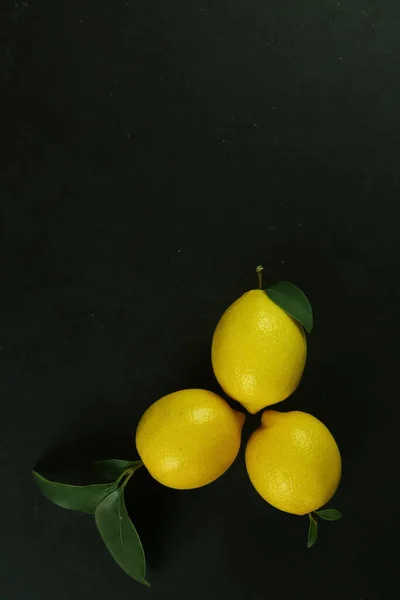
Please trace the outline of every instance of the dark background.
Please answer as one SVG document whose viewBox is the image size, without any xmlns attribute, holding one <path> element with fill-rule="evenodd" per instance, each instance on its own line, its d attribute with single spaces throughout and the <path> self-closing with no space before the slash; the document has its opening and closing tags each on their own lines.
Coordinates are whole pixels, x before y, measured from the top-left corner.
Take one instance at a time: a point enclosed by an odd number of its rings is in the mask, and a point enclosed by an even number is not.
<svg viewBox="0 0 400 600">
<path fill-rule="evenodd" d="M 400 105 L 400 5 L 398 0 L 145 0 L 28 0 L 1 3 L 0 24 L 2 193 L 0 231 L 1 291 L 0 297 L 1 469 L 0 595 L 2 600 L 74 600 L 112 597 L 253 600 L 280 598 L 365 600 L 388 599 L 397 587 L 399 523 L 398 454 L 398 307 L 399 303 L 398 252 Z M 161 395 L 187 386 L 219 390 L 212 374 L 209 353 L 213 328 L 227 305 L 256 283 L 255 266 L 264 263 L 266 283 L 288 278 L 304 289 L 315 308 L 315 330 L 309 337 L 309 360 L 301 387 L 280 409 L 309 410 L 330 427 L 342 450 L 344 468 L 341 486 L 331 505 L 344 511 L 341 522 L 322 524 L 316 547 L 306 550 L 307 519 L 280 513 L 258 498 L 245 473 L 243 453 L 222 479 L 196 492 L 178 492 L 158 486 L 143 472 L 132 486 L 129 511 L 142 537 L 148 560 L 150 591 L 130 580 L 111 560 L 95 530 L 93 518 L 56 508 L 39 495 L 29 472 L 36 463 L 55 473 L 78 472 L 93 459 L 136 456 L 131 436 L 143 411 Z M 247 419 L 244 440 L 259 422 L 258 416 Z"/>
</svg>

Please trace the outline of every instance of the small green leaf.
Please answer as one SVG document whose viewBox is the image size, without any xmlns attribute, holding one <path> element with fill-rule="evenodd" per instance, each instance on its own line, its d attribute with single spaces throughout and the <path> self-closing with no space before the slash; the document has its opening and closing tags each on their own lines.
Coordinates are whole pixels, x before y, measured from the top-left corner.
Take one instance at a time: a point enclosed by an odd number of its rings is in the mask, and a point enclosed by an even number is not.
<svg viewBox="0 0 400 600">
<path fill-rule="evenodd" d="M 34 470 L 33 472 L 34 480 L 45 497 L 55 504 L 63 508 L 94 514 L 98 504 L 103 501 L 105 497 L 116 489 L 118 485 L 118 481 L 108 484 L 97 484 L 85 486 L 78 486 L 65 484 L 48 480 Z"/>
<path fill-rule="evenodd" d="M 319 517 L 325 520 L 330 521 L 336 521 L 340 519 L 342 515 L 343 514 L 339 511 L 335 509 L 324 509 L 322 510 L 314 511 Z"/>
<path fill-rule="evenodd" d="M 309 301 L 303 292 L 293 284 L 289 282 L 283 281 L 272 285 L 265 290 L 270 299 L 292 317 L 305 327 L 308 333 L 312 332 L 313 324 L 313 313 L 311 305 Z"/>
<path fill-rule="evenodd" d="M 95 521 L 100 534 L 107 548 L 114 559 L 121 568 L 131 577 L 137 581 L 147 586 L 150 584 L 145 580 L 146 569 L 145 556 L 141 542 L 136 530 L 126 510 L 124 498 L 124 485 L 122 485 L 103 500 L 98 506 L 95 513 Z"/>
<path fill-rule="evenodd" d="M 310 548 L 314 545 L 317 540 L 318 534 L 318 524 L 317 522 L 311 514 L 309 514 L 309 523 L 308 538 L 307 547 Z"/>
<path fill-rule="evenodd" d="M 108 460 L 98 461 L 95 463 L 95 467 L 99 474 L 103 475 L 107 480 L 113 481 L 119 477 L 125 472 L 132 469 L 132 473 L 141 467 L 143 463 L 139 460 L 140 461 L 129 461 L 117 459 L 110 459 Z"/>
</svg>

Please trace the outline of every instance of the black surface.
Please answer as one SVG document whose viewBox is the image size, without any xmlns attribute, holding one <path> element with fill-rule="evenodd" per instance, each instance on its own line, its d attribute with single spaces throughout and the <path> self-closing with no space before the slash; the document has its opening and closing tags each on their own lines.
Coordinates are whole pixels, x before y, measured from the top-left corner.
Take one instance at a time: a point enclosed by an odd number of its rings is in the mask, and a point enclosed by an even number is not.
<svg viewBox="0 0 400 600">
<path fill-rule="evenodd" d="M 0 596 L 2 600 L 58 600 L 112 597 L 253 600 L 277 598 L 368 600 L 391 598 L 397 588 L 400 489 L 398 485 L 398 233 L 400 110 L 400 6 L 398 1 L 216 0 L 27 1 L 1 4 L 2 155 L 0 340 L 2 419 L 1 474 Z M 258 497 L 246 477 L 243 455 L 218 482 L 195 492 L 176 492 L 157 485 L 141 473 L 129 507 L 147 552 L 151 590 L 140 587 L 116 568 L 97 536 L 92 518 L 60 509 L 41 498 L 29 474 L 38 459 L 58 473 L 99 458 L 136 456 L 130 436 L 146 406 L 169 391 L 192 386 L 218 390 L 210 365 L 209 350 L 213 329 L 226 306 L 255 283 L 254 267 L 263 262 L 267 281 L 290 279 L 302 287 L 313 302 L 316 326 L 309 340 L 309 362 L 300 389 L 278 409 L 310 410 L 330 427 L 341 447 L 344 465 L 342 484 L 332 504 L 344 512 L 342 521 L 321 527 L 320 539 L 312 550 L 305 549 L 307 520 L 275 511 Z M 259 421 L 248 418 L 244 440 Z"/>
</svg>

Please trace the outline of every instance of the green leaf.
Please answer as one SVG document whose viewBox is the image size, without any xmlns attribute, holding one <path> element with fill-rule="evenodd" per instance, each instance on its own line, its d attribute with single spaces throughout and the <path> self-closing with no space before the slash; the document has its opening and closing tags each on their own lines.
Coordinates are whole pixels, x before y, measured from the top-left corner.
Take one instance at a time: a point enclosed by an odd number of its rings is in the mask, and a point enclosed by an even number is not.
<svg viewBox="0 0 400 600">
<path fill-rule="evenodd" d="M 33 472 L 34 480 L 45 497 L 56 505 L 67 509 L 79 511 L 91 514 L 94 514 L 97 506 L 107 496 L 116 489 L 118 485 L 118 480 L 112 483 L 81 486 L 69 485 L 48 480 L 34 470 Z"/>
<path fill-rule="evenodd" d="M 310 548 L 314 545 L 317 540 L 318 534 L 318 524 L 317 522 L 311 514 L 309 514 L 309 523 L 308 538 L 307 547 Z"/>
<path fill-rule="evenodd" d="M 335 521 L 339 520 L 342 516 L 341 512 L 335 509 L 324 509 L 322 510 L 314 511 L 319 517 L 325 520 L 330 521 Z"/>
<path fill-rule="evenodd" d="M 126 510 L 124 498 L 124 484 L 105 498 L 98 506 L 95 513 L 95 521 L 100 534 L 107 548 L 114 559 L 121 568 L 131 577 L 137 581 L 147 586 L 151 585 L 145 580 L 146 568 L 145 557 L 142 545 L 137 532 Z"/>
<path fill-rule="evenodd" d="M 119 477 L 124 473 L 129 470 L 133 473 L 143 465 L 142 461 L 129 461 L 117 459 L 110 459 L 108 460 L 98 461 L 95 463 L 95 467 L 99 474 L 103 475 L 107 480 L 113 481 Z"/>
<path fill-rule="evenodd" d="M 293 284 L 289 282 L 283 281 L 272 285 L 265 290 L 270 299 L 301 324 L 302 324 L 309 334 L 312 330 L 313 326 L 313 313 L 311 305 L 309 301 L 303 292 Z"/>
</svg>

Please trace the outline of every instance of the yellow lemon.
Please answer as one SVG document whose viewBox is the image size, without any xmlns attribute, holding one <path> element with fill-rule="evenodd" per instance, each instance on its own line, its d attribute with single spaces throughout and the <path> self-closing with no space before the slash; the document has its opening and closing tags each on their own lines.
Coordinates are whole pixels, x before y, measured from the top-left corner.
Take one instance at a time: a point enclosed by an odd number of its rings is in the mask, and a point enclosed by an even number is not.
<svg viewBox="0 0 400 600">
<path fill-rule="evenodd" d="M 212 362 L 215 375 L 226 394 L 241 403 L 249 412 L 254 414 L 265 407 L 284 400 L 293 393 L 300 381 L 306 361 L 307 349 L 305 334 L 302 326 L 271 300 L 263 290 L 251 290 L 241 297 L 228 308 L 221 318 L 214 333 L 212 345 Z"/>
<path fill-rule="evenodd" d="M 136 446 L 141 459 L 152 476 L 163 485 L 177 489 L 189 489 L 196 488 L 209 484 L 220 476 L 231 466 L 239 451 L 241 440 L 241 432 L 245 419 L 245 415 L 230 408 L 223 398 L 212 392 L 199 389 L 187 389 L 170 394 L 158 400 L 145 411 L 138 425 L 136 433 Z"/>
<path fill-rule="evenodd" d="M 303 515 L 319 509 L 328 502 L 337 489 L 341 475 L 341 456 L 334 438 L 324 424 L 312 415 L 297 411 L 284 413 L 268 410 L 263 413 L 261 427 L 254 432 L 248 442 L 245 455 L 247 472 L 253 485 L 260 495 L 269 503 L 280 510 L 299 515 Z"/>
</svg>

